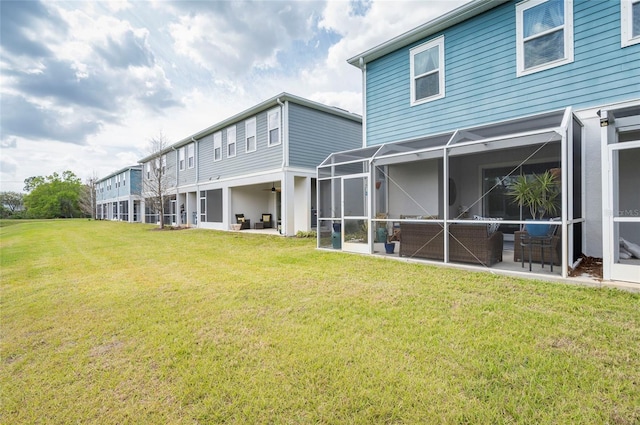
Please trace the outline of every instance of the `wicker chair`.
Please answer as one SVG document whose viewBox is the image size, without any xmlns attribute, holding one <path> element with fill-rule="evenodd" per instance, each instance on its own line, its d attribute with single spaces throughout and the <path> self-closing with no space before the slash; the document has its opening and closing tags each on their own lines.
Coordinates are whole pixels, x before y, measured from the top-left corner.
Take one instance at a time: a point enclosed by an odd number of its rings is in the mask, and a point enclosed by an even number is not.
<svg viewBox="0 0 640 425">
<path fill-rule="evenodd" d="M 450 224 L 449 229 L 450 234 L 449 245 L 449 261 L 481 264 L 489 266 L 502 261 L 503 243 L 503 233 L 497 230 L 492 235 L 488 235 L 486 223 L 478 224 Z M 404 222 L 400 224 L 401 233 L 400 256 L 415 257 L 438 260 L 444 260 L 444 231 L 441 223 L 416 223 Z"/>
<path fill-rule="evenodd" d="M 522 247 L 521 244 L 522 237 L 528 233 L 525 231 L 516 231 L 514 234 L 514 262 L 521 262 L 523 251 L 525 260 L 529 261 L 529 252 L 530 246 L 526 246 Z M 560 245 L 561 237 L 561 231 L 558 227 L 557 234 L 552 237 L 551 242 L 551 254 L 554 265 L 561 265 L 562 258 L 561 255 L 561 243 Z M 540 263 L 542 259 L 542 249 L 540 245 L 533 245 L 531 254 L 532 262 Z M 549 259 L 549 251 L 545 252 L 547 262 Z"/>
<path fill-rule="evenodd" d="M 235 214 L 236 218 L 236 222 L 237 224 L 241 224 L 241 229 L 250 229 L 251 227 L 250 220 L 246 218 L 245 218 L 244 214 Z"/>
</svg>

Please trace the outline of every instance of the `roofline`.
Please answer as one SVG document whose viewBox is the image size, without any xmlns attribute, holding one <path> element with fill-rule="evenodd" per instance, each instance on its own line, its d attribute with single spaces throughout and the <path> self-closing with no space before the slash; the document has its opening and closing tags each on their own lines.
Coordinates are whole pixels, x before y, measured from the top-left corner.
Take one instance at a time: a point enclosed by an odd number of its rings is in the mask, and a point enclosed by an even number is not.
<svg viewBox="0 0 640 425">
<path fill-rule="evenodd" d="M 96 183 L 100 182 L 109 178 L 115 176 L 128 170 L 136 169 L 137 170 L 141 170 L 142 172 L 142 166 L 140 165 L 132 165 L 123 168 L 117 171 L 111 173 L 104 177 L 97 180 L 96 179 Z"/>
<path fill-rule="evenodd" d="M 379 58 L 399 49 L 430 36 L 440 32 L 445 29 L 478 15 L 509 1 L 510 0 L 473 0 L 445 14 L 374 47 L 347 60 L 348 63 L 356 67 L 361 68 L 360 62 L 361 58 L 365 64 Z"/>
<path fill-rule="evenodd" d="M 163 151 L 165 153 L 223 129 L 234 123 L 253 116 L 268 109 L 278 106 L 280 102 L 288 101 L 294 103 L 344 118 L 360 123 L 362 122 L 362 116 L 336 107 L 330 106 L 294 95 L 283 92 L 254 106 L 228 118 L 202 130 L 192 134 L 172 144 Z M 156 154 L 151 154 L 141 159 L 138 163 L 144 163 L 156 156 Z"/>
</svg>

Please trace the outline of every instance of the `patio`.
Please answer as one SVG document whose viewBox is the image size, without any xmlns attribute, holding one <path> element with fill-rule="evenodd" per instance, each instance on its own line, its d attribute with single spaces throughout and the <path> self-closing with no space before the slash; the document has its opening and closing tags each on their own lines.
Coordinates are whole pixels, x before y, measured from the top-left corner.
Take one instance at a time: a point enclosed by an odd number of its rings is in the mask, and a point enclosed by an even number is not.
<svg viewBox="0 0 640 425">
<path fill-rule="evenodd" d="M 458 130 L 415 140 L 403 141 L 333 154 L 318 167 L 319 194 L 318 247 L 386 256 L 382 238 L 400 230 L 402 240 L 393 255 L 439 263 L 474 264 L 478 267 L 530 273 L 527 255 L 524 270 L 519 255 L 514 259 L 514 244 L 520 250 L 519 235 L 527 224 L 551 224 L 555 230 L 555 246 L 560 247 L 552 273 L 548 263 L 542 268 L 534 250 L 531 273 L 566 277 L 582 251 L 582 201 L 581 122 L 567 109 L 480 127 Z M 510 188 L 519 176 L 535 176 L 546 172 L 553 173 L 557 178 L 559 196 L 557 208 L 532 222 L 529 210 L 518 205 L 510 195 Z"/>
</svg>

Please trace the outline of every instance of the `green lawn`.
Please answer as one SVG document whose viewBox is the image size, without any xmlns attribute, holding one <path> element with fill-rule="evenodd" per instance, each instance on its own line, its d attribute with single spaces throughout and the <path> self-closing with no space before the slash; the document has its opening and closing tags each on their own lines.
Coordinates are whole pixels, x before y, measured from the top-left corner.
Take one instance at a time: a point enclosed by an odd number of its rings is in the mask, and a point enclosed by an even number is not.
<svg viewBox="0 0 640 425">
<path fill-rule="evenodd" d="M 1 266 L 1 424 L 44 423 L 144 424 L 148 423 L 369 424 L 498 424 L 502 423 L 555 424 L 638 424 L 640 420 L 640 295 L 625 292 L 527 280 L 316 250 L 314 240 L 198 230 L 156 231 L 145 225 L 79 220 L 26 222 L 0 226 Z"/>
</svg>

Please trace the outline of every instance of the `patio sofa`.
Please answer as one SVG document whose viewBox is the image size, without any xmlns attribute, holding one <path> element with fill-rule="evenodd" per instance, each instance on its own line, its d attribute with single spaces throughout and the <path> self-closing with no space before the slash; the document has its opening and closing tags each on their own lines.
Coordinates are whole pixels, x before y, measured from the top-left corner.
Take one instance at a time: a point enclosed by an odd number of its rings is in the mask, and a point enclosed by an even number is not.
<svg viewBox="0 0 640 425">
<path fill-rule="evenodd" d="M 449 225 L 450 236 L 449 241 L 449 261 L 481 264 L 489 266 L 502 261 L 503 245 L 503 233 L 497 230 L 489 236 L 488 224 L 478 224 L 453 224 Z M 442 223 L 424 223 L 402 222 L 400 226 L 401 234 L 400 257 L 416 257 L 435 260 L 444 260 L 444 231 Z"/>
</svg>

